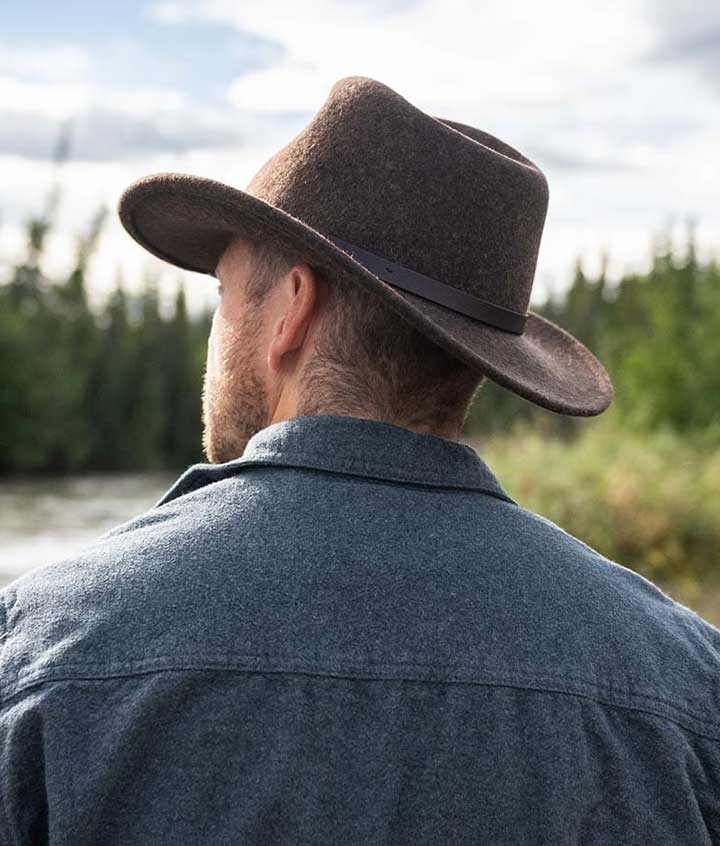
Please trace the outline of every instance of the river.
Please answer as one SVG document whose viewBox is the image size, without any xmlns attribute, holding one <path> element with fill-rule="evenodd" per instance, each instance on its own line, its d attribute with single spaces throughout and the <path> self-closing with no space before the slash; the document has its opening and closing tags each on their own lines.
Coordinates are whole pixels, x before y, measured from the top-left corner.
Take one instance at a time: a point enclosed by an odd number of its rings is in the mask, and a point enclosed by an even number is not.
<svg viewBox="0 0 720 846">
<path fill-rule="evenodd" d="M 174 473 L 97 474 L 39 478 L 27 477 L 0 481 L 0 586 L 32 569 L 73 555 L 86 543 L 93 540 L 106 531 L 151 508 L 169 488 L 182 471 Z"/>
<path fill-rule="evenodd" d="M 32 569 L 73 555 L 85 544 L 110 529 L 151 508 L 183 472 L 77 475 L 64 477 L 0 480 L 0 588 L 13 579 Z M 660 585 L 676 599 L 692 608 L 715 625 L 720 627 L 720 588 L 715 584 L 686 585 Z"/>
</svg>

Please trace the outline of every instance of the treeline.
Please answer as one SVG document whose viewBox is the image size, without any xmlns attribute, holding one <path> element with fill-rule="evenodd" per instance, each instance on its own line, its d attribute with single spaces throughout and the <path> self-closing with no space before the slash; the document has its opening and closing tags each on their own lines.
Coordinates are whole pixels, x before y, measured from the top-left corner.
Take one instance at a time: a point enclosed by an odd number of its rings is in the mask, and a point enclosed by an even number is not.
<svg viewBox="0 0 720 846">
<path fill-rule="evenodd" d="M 76 263 L 66 278 L 51 282 L 39 269 L 49 227 L 49 218 L 32 220 L 28 226 L 28 254 L 24 262 L 10 269 L 9 277 L 0 287 L 0 473 L 43 471 L 52 472 L 173 468 L 204 460 L 201 448 L 201 386 L 211 315 L 191 320 L 187 313 L 184 288 L 179 285 L 171 317 L 162 316 L 157 279 L 148 273 L 139 296 L 126 292 L 121 276 L 99 314 L 89 309 L 86 286 L 88 261 L 95 248 L 108 210 L 102 208 L 78 245 Z"/>
<path fill-rule="evenodd" d="M 27 223 L 28 255 L 0 280 L 0 473 L 177 468 L 205 459 L 201 449 L 201 387 L 212 314 L 189 318 L 183 286 L 179 285 L 172 314 L 162 316 L 156 278 L 148 273 L 140 295 L 125 291 L 121 277 L 99 313 L 88 306 L 87 269 L 108 212 L 101 208 L 78 243 L 75 265 L 65 278 L 50 280 L 41 272 L 41 261 L 52 219 L 50 212 Z M 666 236 L 652 248 L 652 267 L 646 275 L 625 275 L 616 285 L 607 280 L 607 256 L 596 278 L 588 277 L 578 261 L 572 283 L 563 298 L 552 298 L 536 310 L 577 336 L 607 365 L 617 391 L 610 411 L 623 426 L 636 430 L 669 429 L 682 433 L 699 431 L 720 443 L 720 272 L 715 258 L 704 264 L 697 259 L 693 227 L 689 225 L 686 247 L 679 256 Z M 473 404 L 466 432 L 472 435 L 508 430 L 516 422 L 530 423 L 542 432 L 571 436 L 593 422 L 548 412 L 488 382 Z"/>
<path fill-rule="evenodd" d="M 668 232 L 661 234 L 650 246 L 650 270 L 643 274 L 627 274 L 614 283 L 607 277 L 608 253 L 602 255 L 599 274 L 591 278 L 577 260 L 572 281 L 562 296 L 549 298 L 541 307 L 531 309 L 553 321 L 584 342 L 604 364 L 616 388 L 612 405 L 602 416 L 611 416 L 620 427 L 637 431 L 670 431 L 689 435 L 702 433 L 703 443 L 720 443 L 720 269 L 716 255 L 704 263 L 698 260 L 694 223 L 688 220 L 684 247 L 677 251 Z M 517 421 L 535 425 L 540 431 L 573 436 L 594 423 L 595 418 L 571 418 L 546 411 L 489 383 L 479 394 L 469 417 L 472 431 L 505 431 Z"/>
</svg>

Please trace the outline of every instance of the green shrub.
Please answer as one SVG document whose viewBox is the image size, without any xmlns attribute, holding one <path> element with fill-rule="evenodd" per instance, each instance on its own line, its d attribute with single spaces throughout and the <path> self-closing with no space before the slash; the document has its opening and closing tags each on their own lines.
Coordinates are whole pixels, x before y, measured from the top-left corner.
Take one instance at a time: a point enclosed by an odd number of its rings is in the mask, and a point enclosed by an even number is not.
<svg viewBox="0 0 720 846">
<path fill-rule="evenodd" d="M 544 516 L 612 560 L 634 570 L 657 583 L 678 586 L 685 596 L 699 595 L 703 585 L 720 586 L 720 446 L 715 432 L 683 437 L 668 429 L 642 434 L 619 429 L 610 413 L 590 423 L 574 440 L 551 438 L 522 425 L 505 435 L 495 435 L 478 441 L 467 436 L 507 491 L 521 506 Z"/>
</svg>

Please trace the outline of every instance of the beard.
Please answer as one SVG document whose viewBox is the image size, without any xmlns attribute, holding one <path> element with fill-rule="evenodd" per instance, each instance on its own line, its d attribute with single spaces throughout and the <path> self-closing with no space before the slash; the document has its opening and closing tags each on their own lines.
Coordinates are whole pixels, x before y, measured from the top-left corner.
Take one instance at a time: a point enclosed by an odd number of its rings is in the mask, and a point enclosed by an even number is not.
<svg viewBox="0 0 720 846">
<path fill-rule="evenodd" d="M 256 372 L 261 324 L 258 313 L 249 307 L 241 321 L 230 324 L 224 333 L 222 347 L 213 367 L 208 366 L 209 354 L 203 377 L 202 398 L 203 450 L 211 464 L 223 463 L 241 457 L 250 438 L 269 424 L 266 387 Z"/>
</svg>

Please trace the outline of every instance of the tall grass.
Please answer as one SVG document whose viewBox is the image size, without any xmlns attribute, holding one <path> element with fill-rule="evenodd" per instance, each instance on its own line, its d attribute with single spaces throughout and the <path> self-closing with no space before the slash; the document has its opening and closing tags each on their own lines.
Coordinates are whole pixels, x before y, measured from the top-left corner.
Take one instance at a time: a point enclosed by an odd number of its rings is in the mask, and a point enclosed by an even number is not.
<svg viewBox="0 0 720 846">
<path fill-rule="evenodd" d="M 506 434 L 469 440 L 491 468 L 507 492 L 523 507 L 545 516 L 610 559 L 636 571 L 716 625 L 720 625 L 720 448 L 714 435 L 682 436 L 668 429 L 642 434 L 619 429 L 610 414 L 594 422 L 576 438 L 569 440 L 550 437 L 521 424 Z"/>
</svg>

